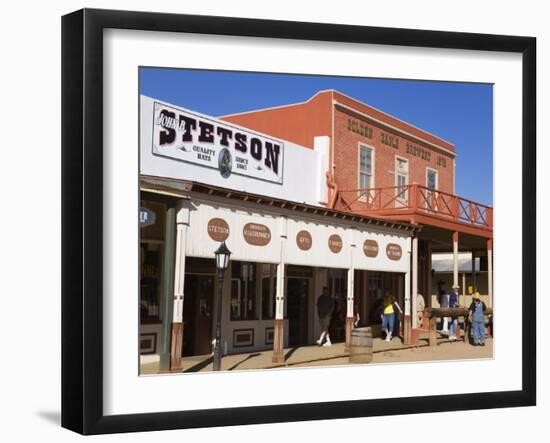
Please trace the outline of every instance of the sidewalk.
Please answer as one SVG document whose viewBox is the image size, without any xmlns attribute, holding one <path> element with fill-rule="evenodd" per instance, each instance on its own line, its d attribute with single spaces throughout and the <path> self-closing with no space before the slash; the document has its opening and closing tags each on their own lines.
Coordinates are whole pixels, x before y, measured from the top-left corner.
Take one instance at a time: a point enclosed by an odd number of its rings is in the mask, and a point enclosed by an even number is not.
<svg viewBox="0 0 550 443">
<path fill-rule="evenodd" d="M 438 335 L 438 347 L 429 348 L 427 334 L 422 334 L 418 346 L 404 345 L 399 338 L 395 338 L 389 343 L 379 338 L 373 339 L 373 363 L 411 361 L 474 358 L 492 358 L 492 340 L 487 340 L 487 347 L 475 347 L 463 342 L 449 342 L 446 336 Z M 329 347 L 312 345 L 289 348 L 285 348 L 285 363 L 276 364 L 272 363 L 272 350 L 222 356 L 221 369 L 225 371 L 256 369 L 264 369 L 299 366 L 312 366 L 349 364 L 348 356 L 344 351 L 344 343 L 336 343 Z M 198 356 L 186 357 L 182 358 L 182 372 L 203 372 L 212 371 L 212 354 Z M 141 375 L 158 374 L 158 364 L 157 363 L 141 365 Z"/>
</svg>

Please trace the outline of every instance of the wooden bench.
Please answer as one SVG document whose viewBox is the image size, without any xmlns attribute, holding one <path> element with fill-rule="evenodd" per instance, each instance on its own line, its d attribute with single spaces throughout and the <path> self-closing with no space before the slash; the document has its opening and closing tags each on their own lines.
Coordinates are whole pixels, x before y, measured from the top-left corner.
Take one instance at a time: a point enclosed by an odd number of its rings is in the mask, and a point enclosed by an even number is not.
<svg viewBox="0 0 550 443">
<path fill-rule="evenodd" d="M 429 346 L 437 346 L 437 322 L 438 318 L 449 317 L 463 317 L 465 328 L 462 340 L 465 341 L 468 339 L 470 333 L 471 325 L 468 319 L 468 308 L 426 308 L 424 311 L 424 316 L 423 329 L 425 332 L 425 320 L 428 319 Z M 485 316 L 488 317 L 489 323 L 489 336 L 493 336 L 493 312 L 492 308 L 487 308 L 485 312 Z M 457 325 L 456 337 L 460 337 L 460 324 Z"/>
</svg>

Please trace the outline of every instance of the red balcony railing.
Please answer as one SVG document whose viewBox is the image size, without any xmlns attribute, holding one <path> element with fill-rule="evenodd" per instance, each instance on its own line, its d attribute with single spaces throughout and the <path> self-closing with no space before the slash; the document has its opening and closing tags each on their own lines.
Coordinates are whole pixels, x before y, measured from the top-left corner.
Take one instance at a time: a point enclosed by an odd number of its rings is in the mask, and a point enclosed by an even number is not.
<svg viewBox="0 0 550 443">
<path fill-rule="evenodd" d="M 416 184 L 383 188 L 375 188 L 338 191 L 338 197 L 335 204 L 346 210 L 357 211 L 379 215 L 420 214 L 460 222 L 480 228 L 492 229 L 492 207 L 488 206 L 448 193 L 432 189 Z"/>
</svg>

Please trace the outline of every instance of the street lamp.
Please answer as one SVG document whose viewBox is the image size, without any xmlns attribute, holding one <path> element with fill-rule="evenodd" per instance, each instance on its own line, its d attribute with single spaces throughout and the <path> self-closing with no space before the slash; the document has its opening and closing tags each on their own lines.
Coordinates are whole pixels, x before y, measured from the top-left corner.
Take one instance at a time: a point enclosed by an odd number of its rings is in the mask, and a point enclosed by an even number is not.
<svg viewBox="0 0 550 443">
<path fill-rule="evenodd" d="M 218 290 L 216 316 L 216 327 L 214 349 L 213 370 L 218 372 L 221 368 L 221 324 L 222 310 L 223 288 L 224 276 L 229 264 L 231 252 L 227 247 L 224 240 L 215 252 L 218 281 Z"/>
</svg>

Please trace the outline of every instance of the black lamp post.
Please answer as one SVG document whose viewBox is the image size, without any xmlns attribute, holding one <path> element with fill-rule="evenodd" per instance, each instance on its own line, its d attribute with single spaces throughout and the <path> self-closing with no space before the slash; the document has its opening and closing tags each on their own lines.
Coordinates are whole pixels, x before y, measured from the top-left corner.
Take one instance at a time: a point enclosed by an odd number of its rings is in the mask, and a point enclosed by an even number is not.
<svg viewBox="0 0 550 443">
<path fill-rule="evenodd" d="M 216 316 L 216 327 L 214 349 L 213 370 L 218 372 L 221 368 L 221 326 L 222 308 L 223 290 L 224 276 L 229 264 L 231 252 L 227 247 L 224 240 L 215 252 L 218 281 L 218 288 Z"/>
</svg>

